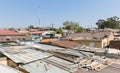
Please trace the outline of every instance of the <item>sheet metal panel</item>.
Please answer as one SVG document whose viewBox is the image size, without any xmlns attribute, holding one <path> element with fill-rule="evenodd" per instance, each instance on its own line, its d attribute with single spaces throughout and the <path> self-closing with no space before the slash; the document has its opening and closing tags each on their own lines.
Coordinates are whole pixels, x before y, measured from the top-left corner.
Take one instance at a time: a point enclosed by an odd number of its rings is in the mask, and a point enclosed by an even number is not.
<svg viewBox="0 0 120 73">
<path fill-rule="evenodd" d="M 0 73 L 22 73 L 17 70 L 7 66 L 0 64 Z"/>
<path fill-rule="evenodd" d="M 59 68 L 55 66 L 50 64 L 51 63 L 46 63 L 42 61 L 35 61 L 37 62 L 33 62 L 22 66 L 20 67 L 31 73 L 70 73 L 66 71 Z"/>
</svg>

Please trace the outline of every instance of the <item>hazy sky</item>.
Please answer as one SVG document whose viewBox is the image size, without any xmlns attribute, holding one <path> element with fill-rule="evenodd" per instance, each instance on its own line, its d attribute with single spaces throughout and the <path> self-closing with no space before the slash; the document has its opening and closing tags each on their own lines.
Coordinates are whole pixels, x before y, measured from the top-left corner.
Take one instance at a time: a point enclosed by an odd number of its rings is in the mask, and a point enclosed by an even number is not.
<svg viewBox="0 0 120 73">
<path fill-rule="evenodd" d="M 46 26 L 50 26 L 50 24 L 55 24 L 56 27 L 62 26 L 62 23 L 65 21 L 70 20 L 68 21 L 73 21 L 77 22 L 81 24 L 81 26 L 88 27 L 94 26 L 98 19 L 104 19 L 112 16 L 116 16 L 120 17 L 120 0 L 0 0 L 0 28 L 5 27 L 26 27 L 31 24 L 35 26 Z M 38 21 L 40 17 L 40 25 L 39 25 Z"/>
</svg>

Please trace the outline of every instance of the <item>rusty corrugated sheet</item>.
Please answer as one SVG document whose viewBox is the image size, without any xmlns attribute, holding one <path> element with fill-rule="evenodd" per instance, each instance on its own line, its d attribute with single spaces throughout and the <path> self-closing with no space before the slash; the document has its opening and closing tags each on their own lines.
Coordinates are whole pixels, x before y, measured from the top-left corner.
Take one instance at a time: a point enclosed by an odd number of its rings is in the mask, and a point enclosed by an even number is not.
<svg viewBox="0 0 120 73">
<path fill-rule="evenodd" d="M 66 48 L 76 48 L 74 47 L 80 46 L 80 44 L 75 42 L 64 40 L 60 40 L 52 42 L 52 45 L 54 45 Z"/>
</svg>

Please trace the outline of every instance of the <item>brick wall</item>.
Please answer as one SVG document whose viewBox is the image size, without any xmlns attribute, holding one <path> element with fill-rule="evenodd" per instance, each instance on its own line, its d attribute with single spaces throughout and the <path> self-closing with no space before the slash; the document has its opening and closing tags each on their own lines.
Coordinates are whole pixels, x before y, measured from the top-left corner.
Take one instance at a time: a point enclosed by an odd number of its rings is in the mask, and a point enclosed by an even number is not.
<svg viewBox="0 0 120 73">
<path fill-rule="evenodd" d="M 120 40 L 114 41 L 115 40 L 111 41 L 110 42 L 110 48 L 120 49 Z"/>
</svg>

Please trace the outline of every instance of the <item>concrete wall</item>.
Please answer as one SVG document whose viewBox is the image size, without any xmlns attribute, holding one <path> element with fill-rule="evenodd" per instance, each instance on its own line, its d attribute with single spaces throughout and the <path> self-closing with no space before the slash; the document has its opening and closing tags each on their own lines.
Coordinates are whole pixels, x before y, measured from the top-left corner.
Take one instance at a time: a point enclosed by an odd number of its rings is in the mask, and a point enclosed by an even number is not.
<svg viewBox="0 0 120 73">
<path fill-rule="evenodd" d="M 101 45 L 103 46 L 100 48 L 103 48 L 109 45 L 108 41 L 109 43 L 108 38 L 104 38 L 106 39 L 103 39 L 101 43 L 103 43 Z"/>
</svg>

